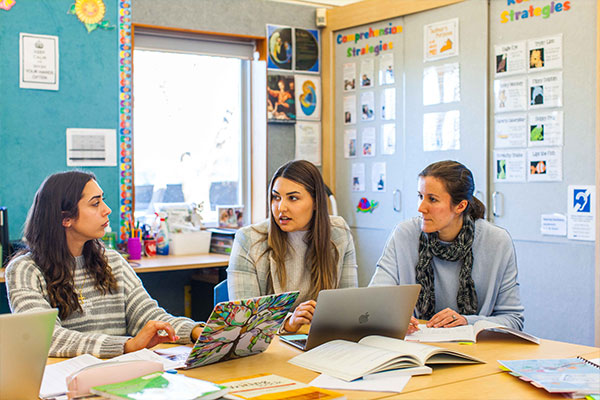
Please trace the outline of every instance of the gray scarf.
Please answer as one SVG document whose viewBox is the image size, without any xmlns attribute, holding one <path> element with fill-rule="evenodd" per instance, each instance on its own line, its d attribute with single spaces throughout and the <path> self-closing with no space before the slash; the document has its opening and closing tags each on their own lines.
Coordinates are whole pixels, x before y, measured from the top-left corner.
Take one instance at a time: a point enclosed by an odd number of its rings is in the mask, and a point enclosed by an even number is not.
<svg viewBox="0 0 600 400">
<path fill-rule="evenodd" d="M 450 244 L 441 243 L 437 232 L 428 234 L 421 231 L 419 246 L 419 258 L 416 267 L 416 280 L 422 287 L 416 306 L 420 318 L 428 320 L 435 315 L 435 300 L 434 277 L 432 260 L 434 255 L 442 260 L 453 261 L 463 260 L 459 273 L 459 285 L 457 296 L 458 313 L 465 315 L 477 314 L 478 302 L 473 280 L 471 275 L 473 264 L 473 254 L 472 247 L 474 236 L 474 223 L 471 217 L 467 215 L 463 219 L 463 225 L 456 239 Z"/>
</svg>

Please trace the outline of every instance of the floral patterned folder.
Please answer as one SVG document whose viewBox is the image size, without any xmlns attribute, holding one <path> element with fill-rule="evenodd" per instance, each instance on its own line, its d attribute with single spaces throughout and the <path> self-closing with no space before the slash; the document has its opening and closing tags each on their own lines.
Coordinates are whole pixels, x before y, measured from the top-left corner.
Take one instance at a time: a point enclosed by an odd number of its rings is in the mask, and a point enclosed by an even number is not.
<svg viewBox="0 0 600 400">
<path fill-rule="evenodd" d="M 282 322 L 298 296 L 299 292 L 295 291 L 247 299 L 217 303 L 207 322 L 201 335 L 196 342 L 185 364 L 186 369 L 192 368 L 230 359 L 242 357 L 263 352 L 267 348 Z"/>
</svg>

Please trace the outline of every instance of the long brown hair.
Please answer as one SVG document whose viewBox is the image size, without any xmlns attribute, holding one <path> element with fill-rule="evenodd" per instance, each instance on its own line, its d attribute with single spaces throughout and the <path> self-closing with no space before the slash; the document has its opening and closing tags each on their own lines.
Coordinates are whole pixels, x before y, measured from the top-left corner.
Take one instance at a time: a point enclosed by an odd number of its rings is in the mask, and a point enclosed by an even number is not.
<svg viewBox="0 0 600 400">
<path fill-rule="evenodd" d="M 457 205 L 463 200 L 467 200 L 469 206 L 462 212 L 471 216 L 473 220 L 484 218 L 485 212 L 485 205 L 473 195 L 475 186 L 472 172 L 464 165 L 456 161 L 448 160 L 437 162 L 429 165 L 419 173 L 420 178 L 430 176 L 441 180 L 446 190 L 451 197 L 453 205 Z"/>
<path fill-rule="evenodd" d="M 306 237 L 307 247 L 304 262 L 310 272 L 311 280 L 311 290 L 308 295 L 314 300 L 322 289 L 331 289 L 337 287 L 337 264 L 340 256 L 338 251 L 331 239 L 331 225 L 328 212 L 327 197 L 323 180 L 319 170 L 311 163 L 305 160 L 295 160 L 282 165 L 274 174 L 269 185 L 269 204 L 273 201 L 273 189 L 275 182 L 278 178 L 285 178 L 302 185 L 312 197 L 315 207 Z M 281 230 L 277 224 L 274 216 L 270 210 L 270 220 L 267 240 L 268 246 L 266 253 L 270 253 L 277 266 L 277 278 L 284 288 L 286 280 L 285 261 L 288 248 L 288 240 L 287 233 Z"/>
<path fill-rule="evenodd" d="M 93 173 L 81 171 L 70 171 L 53 174 L 46 179 L 38 190 L 28 214 L 25 226 L 25 237 L 27 246 L 32 258 L 43 273 L 46 281 L 50 305 L 59 309 L 59 315 L 62 320 L 78 310 L 82 311 L 74 286 L 74 280 L 75 258 L 71 255 L 67 243 L 65 229 L 62 223 L 63 219 L 68 218 L 77 219 L 79 214 L 78 204 L 85 186 L 90 180 L 96 180 Z M 94 280 L 96 288 L 104 294 L 117 289 L 117 282 L 105 257 L 105 249 L 100 239 L 88 240 L 84 245 L 82 254 L 87 272 Z"/>
</svg>

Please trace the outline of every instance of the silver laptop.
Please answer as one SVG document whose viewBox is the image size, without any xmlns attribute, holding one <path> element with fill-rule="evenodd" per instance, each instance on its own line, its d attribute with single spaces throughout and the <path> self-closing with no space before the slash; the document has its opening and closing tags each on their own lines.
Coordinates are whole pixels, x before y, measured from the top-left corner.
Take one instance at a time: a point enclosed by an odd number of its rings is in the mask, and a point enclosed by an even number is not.
<svg viewBox="0 0 600 400">
<path fill-rule="evenodd" d="M 367 335 L 378 335 L 404 339 L 421 288 L 420 284 L 339 289 L 321 291 L 317 300 L 317 304 L 308 335 L 281 335 L 279 339 L 303 350 L 309 350 L 326 342 L 337 339 L 342 339 L 356 342 Z"/>
<path fill-rule="evenodd" d="M 57 309 L 43 311 L 0 315 L 0 399 L 10 399 L 14 400 L 27 399 L 38 399 L 39 392 L 57 315 Z"/>
</svg>

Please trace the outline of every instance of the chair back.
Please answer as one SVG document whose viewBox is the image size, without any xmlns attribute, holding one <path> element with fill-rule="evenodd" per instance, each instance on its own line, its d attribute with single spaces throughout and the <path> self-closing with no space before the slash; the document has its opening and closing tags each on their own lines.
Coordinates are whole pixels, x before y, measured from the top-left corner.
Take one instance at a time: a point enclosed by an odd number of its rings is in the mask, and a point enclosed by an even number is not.
<svg viewBox="0 0 600 400">
<path fill-rule="evenodd" d="M 214 287 L 214 306 L 220 302 L 228 301 L 229 300 L 227 283 L 227 278 L 219 283 Z"/>
</svg>

